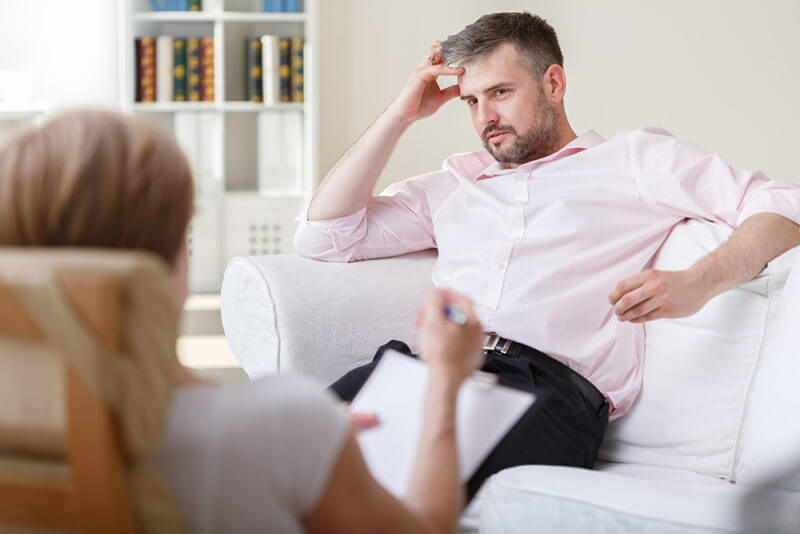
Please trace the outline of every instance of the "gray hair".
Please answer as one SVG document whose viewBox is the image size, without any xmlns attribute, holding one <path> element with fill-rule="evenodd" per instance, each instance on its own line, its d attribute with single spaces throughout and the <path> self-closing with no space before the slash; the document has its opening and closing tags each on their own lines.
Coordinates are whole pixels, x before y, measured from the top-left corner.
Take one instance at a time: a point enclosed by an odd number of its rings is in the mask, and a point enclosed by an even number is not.
<svg viewBox="0 0 800 534">
<path fill-rule="evenodd" d="M 538 82 L 551 65 L 557 64 L 563 67 L 563 58 L 555 30 L 541 17 L 525 12 L 521 13 L 496 13 L 483 16 L 456 34 L 448 37 L 442 44 L 442 58 L 445 64 L 455 67 L 471 64 L 491 53 L 503 43 L 511 43 L 516 46 L 521 61 L 530 71 L 533 78 Z"/>
</svg>

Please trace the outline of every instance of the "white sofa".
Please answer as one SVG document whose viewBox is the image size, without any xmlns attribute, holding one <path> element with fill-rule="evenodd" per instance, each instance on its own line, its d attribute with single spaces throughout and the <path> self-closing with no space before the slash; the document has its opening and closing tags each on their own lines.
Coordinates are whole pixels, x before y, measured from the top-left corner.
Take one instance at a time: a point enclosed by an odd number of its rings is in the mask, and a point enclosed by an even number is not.
<svg viewBox="0 0 800 534">
<path fill-rule="evenodd" d="M 800 474 L 800 398 L 797 394 L 800 371 L 800 260 L 795 249 L 774 260 L 757 278 L 712 300 L 700 313 L 688 318 L 647 323 L 644 387 L 631 413 L 610 425 L 595 470 L 545 466 L 524 466 L 503 471 L 490 479 L 462 519 L 462 529 L 486 532 L 800 532 Z M 234 258 L 227 267 L 222 289 L 222 318 L 228 342 L 250 378 L 267 373 L 299 373 L 328 384 L 352 368 L 369 360 L 378 346 L 390 339 L 406 340 L 415 349 L 414 316 L 431 285 L 430 274 L 436 252 L 428 251 L 396 258 L 344 264 L 316 262 L 292 255 Z M 655 269 L 674 270 L 685 268 L 726 240 L 731 229 L 705 222 L 688 221 L 676 227 L 655 260 Z"/>
</svg>

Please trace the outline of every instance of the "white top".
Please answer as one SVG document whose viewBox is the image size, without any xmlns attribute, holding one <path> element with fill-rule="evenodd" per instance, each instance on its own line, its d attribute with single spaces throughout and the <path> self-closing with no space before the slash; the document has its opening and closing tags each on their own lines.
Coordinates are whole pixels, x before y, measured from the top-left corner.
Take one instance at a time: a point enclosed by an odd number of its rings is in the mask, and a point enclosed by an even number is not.
<svg viewBox="0 0 800 534">
<path fill-rule="evenodd" d="M 164 435 L 154 457 L 155 464 L 167 477 L 190 533 L 216 532 L 235 533 L 267 532 L 300 533 L 304 531 L 302 519 L 316 504 L 326 486 L 349 428 L 348 420 L 329 395 L 307 381 L 295 377 L 271 375 L 252 382 L 241 382 L 223 385 L 184 387 L 177 390 L 170 411 Z"/>
</svg>

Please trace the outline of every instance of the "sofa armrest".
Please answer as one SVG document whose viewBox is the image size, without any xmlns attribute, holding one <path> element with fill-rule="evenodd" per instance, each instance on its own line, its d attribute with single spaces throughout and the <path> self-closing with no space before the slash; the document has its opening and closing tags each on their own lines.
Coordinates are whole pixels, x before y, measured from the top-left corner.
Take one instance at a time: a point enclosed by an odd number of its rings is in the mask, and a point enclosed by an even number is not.
<svg viewBox="0 0 800 534">
<path fill-rule="evenodd" d="M 299 373 L 328 384 L 349 370 L 370 360 L 378 346 L 391 339 L 401 339 L 414 347 L 416 339 L 414 320 L 424 298 L 432 287 L 431 272 L 437 252 L 430 250 L 393 258 L 350 263 L 331 263 L 314 261 L 295 255 L 258 256 L 233 259 L 226 269 L 222 286 L 222 321 L 229 346 L 251 379 L 267 373 Z"/>
</svg>

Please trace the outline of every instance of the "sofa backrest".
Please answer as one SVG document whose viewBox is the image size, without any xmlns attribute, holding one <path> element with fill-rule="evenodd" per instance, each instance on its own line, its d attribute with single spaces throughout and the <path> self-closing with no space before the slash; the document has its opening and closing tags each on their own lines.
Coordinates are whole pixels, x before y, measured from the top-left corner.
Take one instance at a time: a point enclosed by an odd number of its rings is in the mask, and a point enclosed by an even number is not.
<svg viewBox="0 0 800 534">
<path fill-rule="evenodd" d="M 758 370 L 748 415 L 744 429 L 744 444 L 737 467 L 739 483 L 767 486 L 800 491 L 800 425 L 797 420 L 800 409 L 800 396 L 797 391 L 800 378 L 800 348 L 798 344 L 800 325 L 800 256 L 797 256 L 783 291 L 783 295 L 775 320 L 777 325 Z"/>
<path fill-rule="evenodd" d="M 701 311 L 691 317 L 657 320 L 645 324 L 646 346 L 642 392 L 628 415 L 610 424 L 599 456 L 602 460 L 684 468 L 733 481 L 736 477 L 743 444 L 742 429 L 746 426 L 750 399 L 759 367 L 775 325 L 783 287 L 797 251 L 793 250 L 776 259 L 756 278 L 711 300 Z M 662 270 L 683 270 L 725 242 L 732 232 L 729 227 L 690 219 L 676 226 L 655 259 L 654 268 Z"/>
</svg>

